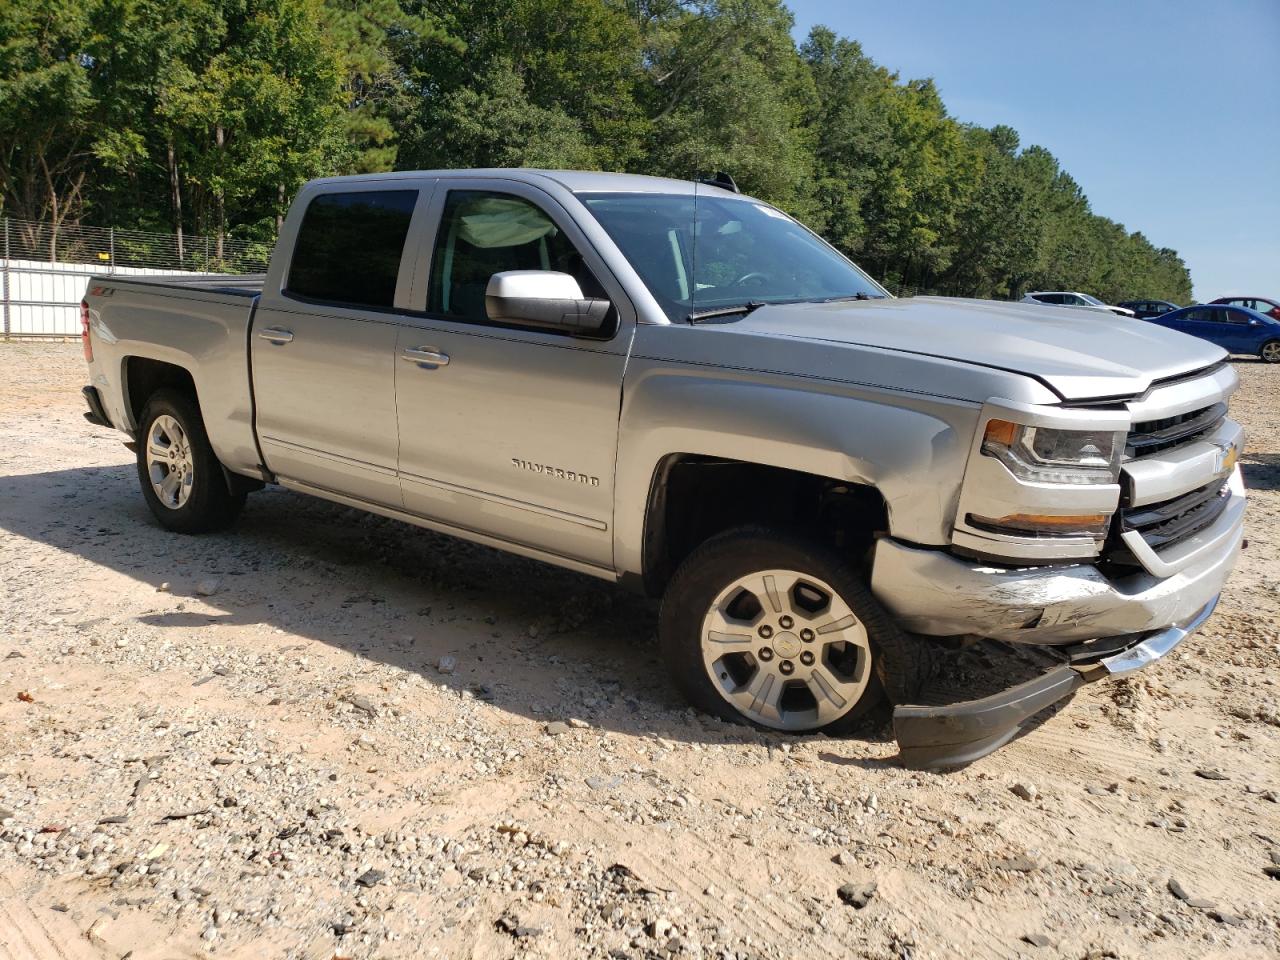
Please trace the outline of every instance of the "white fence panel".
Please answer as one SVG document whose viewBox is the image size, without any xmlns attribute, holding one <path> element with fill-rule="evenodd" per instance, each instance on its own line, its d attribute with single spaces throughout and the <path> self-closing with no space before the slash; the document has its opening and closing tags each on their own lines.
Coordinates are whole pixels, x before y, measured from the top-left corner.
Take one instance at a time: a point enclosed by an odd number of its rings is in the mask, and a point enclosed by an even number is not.
<svg viewBox="0 0 1280 960">
<path fill-rule="evenodd" d="M 4 335 L 12 337 L 78 337 L 80 333 L 79 305 L 84 295 L 89 277 L 97 275 L 127 276 L 154 275 L 177 276 L 197 276 L 199 272 L 127 267 L 99 268 L 86 264 L 68 264 L 14 259 L 0 262 L 6 281 L 6 289 L 0 292 L 3 301 Z"/>
</svg>

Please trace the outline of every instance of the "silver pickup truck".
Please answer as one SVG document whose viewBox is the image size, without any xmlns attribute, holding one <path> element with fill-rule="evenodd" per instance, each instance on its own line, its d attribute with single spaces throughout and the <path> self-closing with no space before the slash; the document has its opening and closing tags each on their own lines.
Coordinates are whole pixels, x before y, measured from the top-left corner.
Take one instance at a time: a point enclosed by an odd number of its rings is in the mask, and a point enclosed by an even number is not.
<svg viewBox="0 0 1280 960">
<path fill-rule="evenodd" d="M 193 534 L 230 525 L 250 493 L 267 482 L 535 558 L 661 596 L 660 642 L 675 682 L 700 710 L 786 732 L 842 732 L 888 697 L 904 764 L 933 767 L 969 762 L 1008 741 L 1028 718 L 1098 677 L 1126 673 L 1163 656 L 1210 615 L 1242 543 L 1245 495 L 1236 462 L 1243 436 L 1226 409 L 1238 379 L 1217 346 L 1142 322 L 1028 304 L 935 298 L 896 299 L 812 232 L 770 205 L 741 195 L 727 176 L 697 183 L 628 175 L 528 170 L 466 170 L 385 174 L 312 181 L 297 195 L 264 278 L 91 279 L 83 309 L 90 421 L 125 432 L 136 451 L 142 494 L 164 528 Z M 1042 674 L 983 698 L 933 706 L 914 703 L 939 647 L 977 639 L 1039 645 L 1057 656 Z"/>
</svg>

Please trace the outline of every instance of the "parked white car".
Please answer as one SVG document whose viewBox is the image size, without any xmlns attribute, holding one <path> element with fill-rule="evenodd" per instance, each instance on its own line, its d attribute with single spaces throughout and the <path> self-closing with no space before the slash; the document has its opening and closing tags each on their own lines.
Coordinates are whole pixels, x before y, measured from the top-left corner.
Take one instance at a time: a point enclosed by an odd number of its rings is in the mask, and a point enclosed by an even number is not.
<svg viewBox="0 0 1280 960">
<path fill-rule="evenodd" d="M 1048 291 L 1046 292 L 1029 292 L 1022 298 L 1024 302 L 1051 305 L 1068 306 L 1107 311 L 1122 316 L 1135 317 L 1134 311 L 1123 307 L 1109 305 L 1090 295 L 1077 292 L 1059 291 Z"/>
</svg>

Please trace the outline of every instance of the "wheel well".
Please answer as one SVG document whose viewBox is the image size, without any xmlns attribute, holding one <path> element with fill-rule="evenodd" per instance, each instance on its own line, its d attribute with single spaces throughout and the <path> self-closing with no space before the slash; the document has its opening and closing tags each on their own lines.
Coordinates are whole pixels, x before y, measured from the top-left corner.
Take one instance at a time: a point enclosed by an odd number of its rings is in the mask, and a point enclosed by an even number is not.
<svg viewBox="0 0 1280 960">
<path fill-rule="evenodd" d="M 767 465 L 682 454 L 666 458 L 654 472 L 646 514 L 644 552 L 644 588 L 650 595 L 660 595 L 668 579 L 687 555 L 711 536 L 738 525 L 761 523 L 805 531 L 850 556 L 861 556 L 871 549 L 877 534 L 888 531 L 888 510 L 882 495 L 873 487 Z"/>
<path fill-rule="evenodd" d="M 198 397 L 193 379 L 187 370 L 175 364 L 143 357 L 130 356 L 125 360 L 124 380 L 130 412 L 135 426 L 139 423 L 142 410 L 148 400 L 159 388 L 171 388 L 187 394 L 198 404 Z"/>
</svg>

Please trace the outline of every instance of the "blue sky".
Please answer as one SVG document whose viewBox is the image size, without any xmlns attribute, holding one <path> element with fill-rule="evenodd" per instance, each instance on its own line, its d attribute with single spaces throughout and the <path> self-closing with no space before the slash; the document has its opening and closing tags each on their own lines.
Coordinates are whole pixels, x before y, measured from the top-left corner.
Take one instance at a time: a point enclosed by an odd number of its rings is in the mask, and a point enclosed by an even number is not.
<svg viewBox="0 0 1280 960">
<path fill-rule="evenodd" d="M 798 41 L 817 23 L 862 43 L 865 53 L 903 78 L 934 77 L 949 111 L 960 120 L 990 126 L 1004 122 L 1020 132 L 1022 145 L 1041 144 L 1050 150 L 1087 193 L 1094 211 L 1142 232 L 1156 245 L 1174 247 L 1189 265 L 1198 301 L 1241 292 L 1280 299 L 1280 0 L 929 0 L 786 0 L 795 15 Z"/>
</svg>

